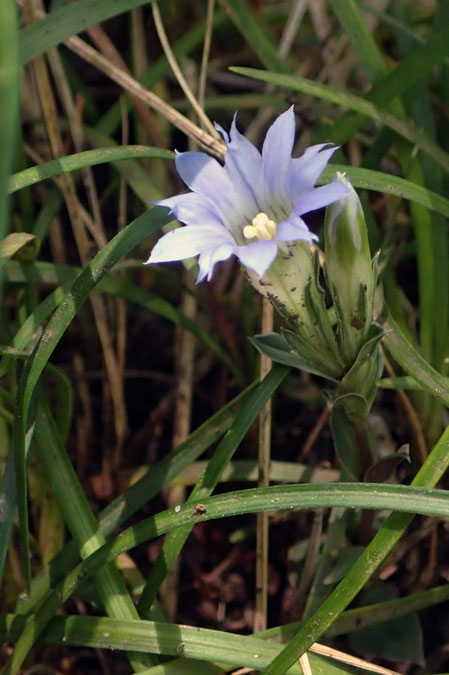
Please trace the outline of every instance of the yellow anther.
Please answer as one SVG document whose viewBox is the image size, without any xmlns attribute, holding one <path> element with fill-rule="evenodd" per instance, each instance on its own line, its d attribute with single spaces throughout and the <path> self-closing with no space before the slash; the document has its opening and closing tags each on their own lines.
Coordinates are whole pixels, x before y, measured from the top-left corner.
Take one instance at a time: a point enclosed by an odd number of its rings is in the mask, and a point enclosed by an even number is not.
<svg viewBox="0 0 449 675">
<path fill-rule="evenodd" d="M 248 225 L 244 227 L 243 232 L 244 237 L 248 239 L 256 237 L 260 240 L 273 240 L 277 231 L 277 224 L 272 220 L 270 220 L 266 213 L 260 212 L 252 221 L 252 225 Z"/>
</svg>

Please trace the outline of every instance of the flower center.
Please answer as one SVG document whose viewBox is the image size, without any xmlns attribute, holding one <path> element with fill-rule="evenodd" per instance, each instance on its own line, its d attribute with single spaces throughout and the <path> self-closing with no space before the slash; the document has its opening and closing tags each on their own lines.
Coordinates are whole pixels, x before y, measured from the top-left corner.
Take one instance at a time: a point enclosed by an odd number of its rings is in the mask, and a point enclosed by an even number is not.
<svg viewBox="0 0 449 675">
<path fill-rule="evenodd" d="M 270 219 L 266 213 L 260 212 L 252 221 L 252 225 L 248 225 L 243 228 L 243 234 L 246 239 L 256 238 L 259 240 L 273 240 L 276 235 L 277 229 L 277 225 L 274 221 Z"/>
</svg>

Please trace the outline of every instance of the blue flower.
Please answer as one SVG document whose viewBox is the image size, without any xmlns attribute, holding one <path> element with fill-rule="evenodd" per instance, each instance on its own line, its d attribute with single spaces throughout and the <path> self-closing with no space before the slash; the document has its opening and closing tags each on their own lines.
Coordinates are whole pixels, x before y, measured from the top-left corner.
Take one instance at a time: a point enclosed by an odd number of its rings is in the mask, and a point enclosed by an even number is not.
<svg viewBox="0 0 449 675">
<path fill-rule="evenodd" d="M 306 213 L 326 206 L 342 198 L 346 189 L 341 183 L 335 182 L 315 189 L 314 185 L 336 148 L 325 144 L 310 146 L 299 159 L 291 157 L 295 136 L 295 117 L 292 107 L 277 118 L 268 131 L 261 152 L 237 130 L 235 116 L 229 134 L 217 126 L 227 145 L 224 166 L 204 153 L 196 152 L 177 153 L 176 168 L 191 192 L 175 196 L 155 203 L 160 206 L 166 206 L 185 227 L 178 228 L 161 237 L 151 252 L 148 263 L 178 261 L 199 255 L 199 281 L 211 278 L 215 263 L 235 255 L 247 271 L 260 277 L 270 268 L 279 250 L 286 254 L 292 242 L 301 241 L 311 244 L 318 239 L 308 228 L 302 217 Z"/>
</svg>

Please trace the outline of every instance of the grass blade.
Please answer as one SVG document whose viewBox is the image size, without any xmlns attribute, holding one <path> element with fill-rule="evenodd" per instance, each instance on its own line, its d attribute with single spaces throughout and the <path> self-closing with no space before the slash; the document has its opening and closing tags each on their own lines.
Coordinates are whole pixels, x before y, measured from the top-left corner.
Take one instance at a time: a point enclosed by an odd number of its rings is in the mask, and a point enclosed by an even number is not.
<svg viewBox="0 0 449 675">
<path fill-rule="evenodd" d="M 38 455 L 46 474 L 54 496 L 66 523 L 77 544 L 81 557 L 85 558 L 105 543 L 104 537 L 99 530 L 97 521 L 88 503 L 87 499 L 65 450 L 45 399 L 41 396 L 38 409 L 35 434 L 39 451 Z M 139 615 L 116 566 L 108 563 L 95 576 L 95 585 L 107 614 L 111 617 L 119 619 L 138 619 Z M 155 663 L 154 659 L 146 659 L 129 653 L 129 659 L 136 672 Z"/>
<path fill-rule="evenodd" d="M 350 483 L 318 485 L 290 485 L 242 490 L 204 499 L 200 513 L 191 503 L 162 512 L 129 528 L 103 546 L 81 563 L 60 582 L 35 614 L 29 615 L 13 652 L 5 667 L 4 675 L 15 675 L 35 640 L 59 608 L 75 591 L 79 583 L 88 574 L 93 574 L 111 560 L 143 543 L 177 528 L 212 519 L 271 510 L 284 510 L 341 506 L 347 508 L 363 508 L 398 511 L 392 514 L 338 588 L 343 587 L 345 592 L 337 595 L 337 602 L 341 612 L 377 568 L 417 513 L 441 517 L 449 517 L 449 494 L 445 491 L 430 489 L 422 485 L 435 485 L 449 464 L 449 428 L 441 438 L 413 482 L 412 486 Z M 333 593 L 314 616 L 311 628 L 310 620 L 279 656 L 283 664 L 288 663 L 283 672 L 298 659 L 291 656 L 297 652 L 298 636 L 301 636 L 301 649 L 307 650 L 317 640 L 316 633 L 321 634 L 333 622 L 327 607 L 335 605 Z"/>
<path fill-rule="evenodd" d="M 8 233 L 9 223 L 9 213 L 8 209 L 9 201 L 6 197 L 8 179 L 11 172 L 17 129 L 18 98 L 19 88 L 18 80 L 19 76 L 18 29 L 17 12 L 15 2 L 11 0 L 4 0 L 0 5 L 0 145 L 2 149 L 0 159 L 0 243 Z M 1 280 L 1 269 L 5 260 L 0 260 L 0 282 Z"/>
<path fill-rule="evenodd" d="M 267 402 L 280 385 L 290 369 L 276 364 L 247 400 L 233 426 L 228 432 L 209 461 L 206 468 L 189 497 L 186 504 L 196 504 L 211 495 L 241 442 Z M 146 584 L 139 600 L 138 608 L 143 616 L 147 616 L 168 571 L 175 561 L 192 529 L 191 525 L 184 528 L 179 528 L 166 539 L 158 557 L 153 565 Z"/>
<path fill-rule="evenodd" d="M 257 384 L 253 384 L 235 398 L 192 433 L 188 439 L 170 452 L 159 462 L 150 468 L 144 476 L 108 505 L 99 516 L 99 529 L 106 536 L 144 505 L 214 443 L 232 426 L 244 403 Z M 78 550 L 74 541 L 66 545 L 62 552 L 52 561 L 49 571 L 44 570 L 34 578 L 30 595 L 24 600 L 20 601 L 18 611 L 23 612 L 29 611 L 42 597 L 52 584 L 56 583 L 78 559 Z"/>
<path fill-rule="evenodd" d="M 32 357 L 27 361 L 22 374 L 17 395 L 13 429 L 13 442 L 15 458 L 17 489 L 17 499 L 23 560 L 28 589 L 30 584 L 27 494 L 25 468 L 25 441 L 29 422 L 28 418 L 33 393 L 38 380 L 47 362 L 67 327 L 85 300 L 101 279 L 119 260 L 133 249 L 147 236 L 169 221 L 165 209 L 156 208 L 144 214 L 130 224 L 103 248 L 83 271 L 51 319 Z"/>
<path fill-rule="evenodd" d="M 249 68 L 231 67 L 232 71 L 242 75 L 297 91 L 346 107 L 363 115 L 391 129 L 404 138 L 417 146 L 449 173 L 449 155 L 436 143 L 413 125 L 399 119 L 393 115 L 383 110 L 370 101 L 350 93 L 305 78 Z M 449 48 L 449 31 L 445 34 L 446 42 Z"/>
<path fill-rule="evenodd" d="M 9 182 L 9 192 L 12 193 L 24 188 L 65 172 L 75 171 L 87 167 L 121 160 L 151 158 L 156 158 L 173 160 L 175 156 L 173 152 L 155 147 L 134 145 L 130 146 L 108 147 L 85 151 L 56 159 L 24 170 L 11 176 Z"/>
</svg>

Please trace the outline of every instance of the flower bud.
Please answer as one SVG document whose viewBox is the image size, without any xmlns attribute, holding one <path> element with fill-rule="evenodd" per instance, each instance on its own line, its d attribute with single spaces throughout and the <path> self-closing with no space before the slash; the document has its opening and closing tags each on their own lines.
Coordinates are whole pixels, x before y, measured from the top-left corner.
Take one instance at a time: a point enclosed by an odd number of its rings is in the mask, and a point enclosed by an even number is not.
<svg viewBox="0 0 449 675">
<path fill-rule="evenodd" d="M 338 172 L 335 180 L 347 186 L 347 196 L 326 208 L 324 237 L 325 249 L 325 270 L 327 282 L 330 289 L 338 320 L 338 338 L 344 359 L 350 366 L 357 353 L 372 320 L 374 291 L 376 282 L 375 264 L 371 260 L 367 229 L 361 204 L 356 192 L 344 175 Z"/>
</svg>

